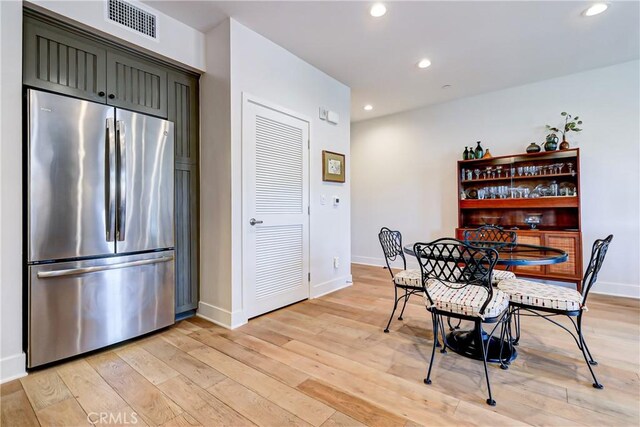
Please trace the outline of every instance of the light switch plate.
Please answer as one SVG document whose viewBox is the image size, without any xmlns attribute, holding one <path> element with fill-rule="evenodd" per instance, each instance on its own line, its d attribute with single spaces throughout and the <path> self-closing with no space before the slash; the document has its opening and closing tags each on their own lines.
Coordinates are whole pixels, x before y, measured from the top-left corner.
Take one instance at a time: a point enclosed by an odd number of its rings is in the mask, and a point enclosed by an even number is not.
<svg viewBox="0 0 640 427">
<path fill-rule="evenodd" d="M 326 120 L 330 123 L 334 124 L 338 124 L 339 122 L 339 114 L 333 111 L 328 111 L 327 113 Z"/>
</svg>

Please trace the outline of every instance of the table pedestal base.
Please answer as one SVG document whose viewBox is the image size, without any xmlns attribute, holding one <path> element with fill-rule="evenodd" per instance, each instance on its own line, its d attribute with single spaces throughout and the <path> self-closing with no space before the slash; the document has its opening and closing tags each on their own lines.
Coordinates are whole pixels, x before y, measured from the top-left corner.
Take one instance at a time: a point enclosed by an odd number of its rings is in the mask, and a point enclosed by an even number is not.
<svg viewBox="0 0 640 427">
<path fill-rule="evenodd" d="M 475 329 L 471 330 L 456 330 L 449 333 L 446 338 L 448 348 L 461 355 L 476 360 L 483 360 L 483 356 L 482 349 L 478 342 L 478 331 Z M 517 352 L 515 347 L 509 345 L 507 341 L 502 342 L 502 358 L 500 354 L 501 348 L 501 340 L 497 337 L 491 337 L 482 330 L 482 337 L 485 348 L 487 351 L 487 362 L 496 363 L 503 361 L 507 363 L 513 361 L 517 356 Z"/>
</svg>

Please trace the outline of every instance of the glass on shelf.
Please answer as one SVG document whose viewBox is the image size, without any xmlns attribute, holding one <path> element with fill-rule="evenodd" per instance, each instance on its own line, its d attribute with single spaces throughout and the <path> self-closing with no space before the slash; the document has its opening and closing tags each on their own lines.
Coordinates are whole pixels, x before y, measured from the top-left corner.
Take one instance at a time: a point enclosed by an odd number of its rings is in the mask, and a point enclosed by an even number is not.
<svg viewBox="0 0 640 427">
<path fill-rule="evenodd" d="M 479 169 L 475 169 L 474 172 L 475 176 L 476 174 L 476 179 L 480 179 L 479 178 L 481 171 Z"/>
<path fill-rule="evenodd" d="M 521 166 L 517 168 L 517 170 L 518 176 L 522 176 L 524 168 Z"/>
</svg>

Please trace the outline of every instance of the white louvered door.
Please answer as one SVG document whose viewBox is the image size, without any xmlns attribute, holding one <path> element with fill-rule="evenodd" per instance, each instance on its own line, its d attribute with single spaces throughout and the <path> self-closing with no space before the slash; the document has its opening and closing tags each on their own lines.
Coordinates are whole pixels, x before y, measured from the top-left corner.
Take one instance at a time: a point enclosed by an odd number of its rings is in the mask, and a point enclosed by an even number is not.
<svg viewBox="0 0 640 427">
<path fill-rule="evenodd" d="M 309 297 L 309 215 L 308 211 L 309 199 L 309 123 L 288 112 L 279 111 L 245 98 L 243 105 L 243 133 L 242 137 L 243 163 L 243 281 L 245 308 L 248 319 Z"/>
</svg>

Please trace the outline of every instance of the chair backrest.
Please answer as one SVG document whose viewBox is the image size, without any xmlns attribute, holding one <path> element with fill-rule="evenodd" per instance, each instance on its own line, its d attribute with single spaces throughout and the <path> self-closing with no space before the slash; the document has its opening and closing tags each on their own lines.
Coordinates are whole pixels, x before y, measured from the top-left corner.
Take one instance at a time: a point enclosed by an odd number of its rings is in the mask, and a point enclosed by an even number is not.
<svg viewBox="0 0 640 427">
<path fill-rule="evenodd" d="M 613 235 L 609 235 L 606 239 L 598 239 L 594 242 L 589 263 L 583 277 L 582 284 L 582 303 L 585 304 L 589 292 L 591 288 L 597 281 L 597 277 L 605 258 L 609 245 L 613 239 Z"/>
<path fill-rule="evenodd" d="M 384 226 L 380 231 L 378 237 L 385 256 L 385 261 L 392 278 L 394 277 L 394 275 L 390 263 L 394 261 L 399 257 L 403 260 L 403 269 L 406 269 L 406 259 L 403 251 L 402 242 L 402 236 L 400 231 L 394 231 Z"/>
<path fill-rule="evenodd" d="M 517 233 L 514 231 L 505 231 L 503 228 L 491 225 L 485 225 L 473 230 L 465 230 L 463 235 L 464 241 L 477 246 L 484 246 L 488 243 L 496 243 L 501 245 L 504 244 L 516 244 L 517 240 Z"/>
<path fill-rule="evenodd" d="M 469 286 L 478 286 L 486 289 L 487 297 L 479 310 L 482 315 L 493 294 L 493 288 L 491 282 L 491 276 L 498 259 L 498 252 L 494 249 L 477 247 L 456 239 L 442 238 L 429 243 L 415 243 L 414 248 L 414 253 L 420 265 L 423 286 L 430 303 L 434 303 L 427 286 L 429 280 L 435 280 L 452 289 L 459 289 Z"/>
</svg>

